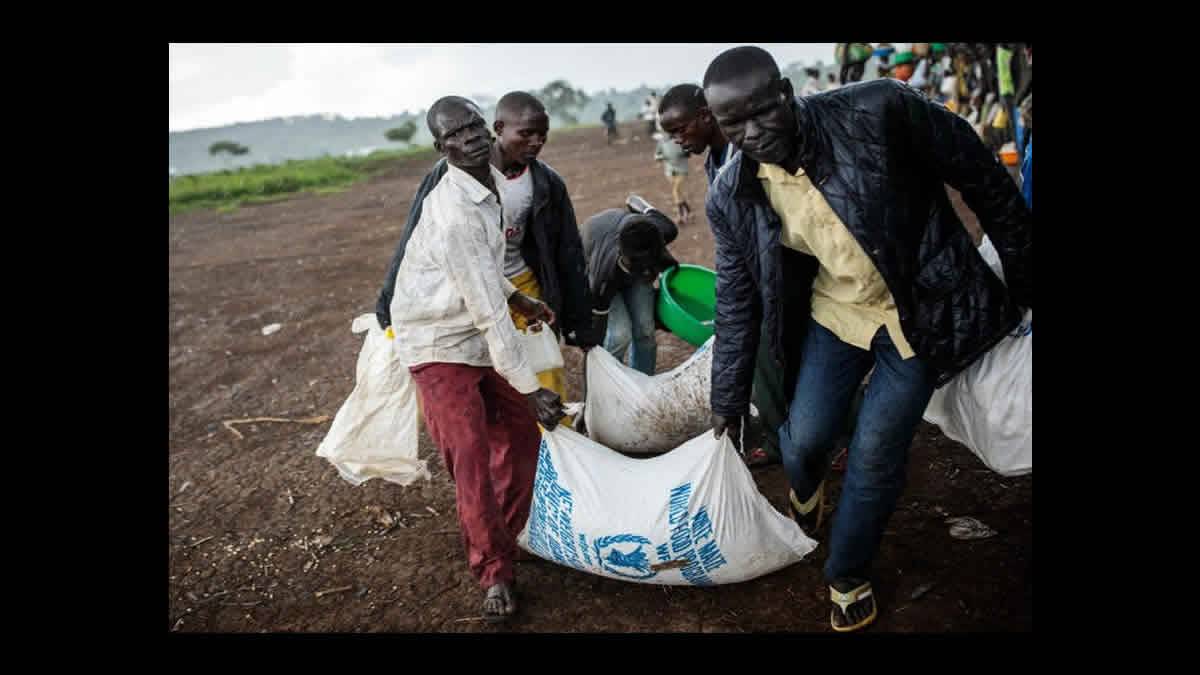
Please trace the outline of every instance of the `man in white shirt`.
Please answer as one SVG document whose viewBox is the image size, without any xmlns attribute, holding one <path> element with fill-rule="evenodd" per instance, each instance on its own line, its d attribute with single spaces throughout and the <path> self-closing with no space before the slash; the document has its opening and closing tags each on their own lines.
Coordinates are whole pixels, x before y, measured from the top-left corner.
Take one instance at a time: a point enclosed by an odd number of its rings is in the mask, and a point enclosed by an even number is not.
<svg viewBox="0 0 1200 675">
<path fill-rule="evenodd" d="M 652 91 L 648 97 L 644 100 L 641 112 L 641 118 L 647 123 L 647 130 L 646 132 L 648 137 L 652 136 L 655 131 L 656 121 L 656 114 L 658 109 L 659 103 L 656 92 Z"/>
<path fill-rule="evenodd" d="M 397 274 L 391 312 L 397 358 L 410 368 L 422 400 L 426 424 L 456 486 L 457 509 L 470 567 L 484 589 L 483 618 L 500 622 L 516 611 L 513 562 L 517 537 L 529 515 L 539 444 L 538 422 L 552 430 L 563 413 L 561 397 L 538 384 L 509 313 L 512 308 L 531 320 L 554 321 L 553 312 L 543 303 L 518 292 L 504 274 L 505 249 L 501 205 L 489 164 L 492 138 L 479 107 L 462 97 L 444 97 L 432 105 L 426 118 L 438 151 L 445 155 L 449 166 L 445 177 L 424 199 L 420 223 L 415 229 Z"/>
<path fill-rule="evenodd" d="M 504 95 L 497 104 L 492 129 L 496 136 L 491 155 L 493 176 L 503 210 L 503 231 L 506 241 L 505 276 L 522 294 L 546 302 L 557 320 L 552 331 L 565 339 L 566 344 L 588 350 L 604 338 L 592 334 L 592 306 L 577 220 L 564 179 L 548 164 L 538 158 L 549 136 L 549 119 L 542 103 L 530 94 L 518 90 Z M 396 273 L 403 260 L 407 244 L 420 221 L 424 199 L 447 173 L 448 162 L 442 157 L 423 179 L 413 201 L 375 308 L 382 329 L 389 326 Z M 537 373 L 540 384 L 566 398 L 566 375 L 561 367 Z M 524 316 L 514 310 L 510 314 L 519 331 L 528 328 Z M 559 421 L 570 426 L 570 417 Z"/>
</svg>

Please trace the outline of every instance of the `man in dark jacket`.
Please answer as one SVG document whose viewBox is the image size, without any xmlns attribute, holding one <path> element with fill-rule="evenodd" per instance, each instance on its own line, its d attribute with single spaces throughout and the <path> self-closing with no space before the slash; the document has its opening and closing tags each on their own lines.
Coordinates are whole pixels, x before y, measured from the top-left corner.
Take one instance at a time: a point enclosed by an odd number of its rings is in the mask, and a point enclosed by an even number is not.
<svg viewBox="0 0 1200 675">
<path fill-rule="evenodd" d="M 616 114 L 611 102 L 608 102 L 601 117 L 606 129 L 606 144 L 611 145 L 612 140 L 617 137 Z"/>
<path fill-rule="evenodd" d="M 655 310 L 652 283 L 661 272 L 678 264 L 665 247 L 677 237 L 677 225 L 638 195 L 631 195 L 626 202 L 626 208 L 607 209 L 590 217 L 581 227 L 591 289 L 595 305 L 593 335 L 604 335 L 604 348 L 625 364 L 627 351 L 632 344 L 629 366 L 648 375 L 654 375 L 656 364 Z"/>
<path fill-rule="evenodd" d="M 680 146 L 691 155 L 705 154 L 704 168 L 709 186 L 713 183 L 719 171 L 737 150 L 725 138 L 710 110 L 701 87 L 694 84 L 687 83 L 674 86 L 665 93 L 659 107 L 660 127 Z M 760 415 L 762 447 L 747 449 L 745 455 L 748 466 L 763 466 L 781 461 L 776 430 L 786 417 L 786 397 L 783 388 L 783 376 L 766 351 L 766 340 L 760 342 L 759 356 L 756 360 L 753 384 L 753 401 Z"/>
<path fill-rule="evenodd" d="M 563 179 L 548 165 L 536 159 L 548 138 L 548 117 L 542 104 L 535 97 L 523 92 L 510 92 L 498 101 L 493 129 L 497 135 L 492 147 L 491 164 L 503 207 L 503 225 L 508 245 L 504 273 L 520 291 L 547 304 L 556 316 L 555 331 L 565 337 L 566 344 L 588 349 L 598 344 L 602 336 L 592 336 L 591 300 L 581 241 L 573 207 Z M 406 247 L 419 220 L 424 199 L 447 172 L 446 159 L 441 159 L 423 180 L 416 194 L 376 305 L 376 314 L 382 329 L 391 324 L 390 311 L 396 275 L 404 256 Z M 540 383 L 566 400 L 565 377 L 561 368 L 538 374 Z M 525 328 L 524 318 L 513 314 L 518 328 Z M 401 301 L 421 301 L 417 299 L 397 299 Z"/>
<path fill-rule="evenodd" d="M 710 110 L 702 88 L 693 84 L 679 84 L 665 93 L 659 110 L 661 127 L 687 152 L 698 155 L 707 151 L 704 167 L 710 185 L 715 181 L 719 171 L 737 151 L 725 137 Z M 761 447 L 746 450 L 745 458 L 748 466 L 763 466 L 781 461 L 778 437 L 778 429 L 786 419 L 788 398 L 782 371 L 776 367 L 768 348 L 768 341 L 760 339 L 752 390 L 753 403 L 758 410 L 760 428 L 748 437 L 761 439 Z M 852 414 L 843 437 L 848 437 L 853 418 Z M 861 394 L 855 398 L 856 407 L 861 404 Z"/>
<path fill-rule="evenodd" d="M 709 66 L 704 79 L 705 97 L 725 136 L 740 150 L 711 187 L 705 208 L 716 239 L 717 299 L 711 399 L 715 434 L 737 433 L 747 409 L 760 333 L 764 334 L 793 394 L 788 419 L 779 431 L 793 517 L 810 533 L 820 528 L 829 451 L 859 382 L 874 367 L 849 448 L 846 477 L 830 537 L 824 573 L 831 591 L 833 629 L 846 632 L 867 626 L 878 614 L 869 580 L 870 566 L 903 487 L 909 445 L 933 390 L 994 346 L 1019 322 L 1023 307 L 1032 307 L 1032 216 L 1007 172 L 963 120 L 904 85 L 886 78 L 799 99 L 771 56 L 757 47 L 739 47 L 720 54 Z M 1008 282 L 1007 288 L 981 258 L 950 203 L 943 184 L 956 187 L 998 249 Z"/>
<path fill-rule="evenodd" d="M 664 94 L 658 110 L 660 125 L 665 133 L 691 155 L 706 154 L 704 166 L 708 182 L 711 185 L 718 171 L 730 158 L 735 149 L 729 144 L 709 110 L 702 88 L 694 84 L 681 84 L 673 87 Z"/>
</svg>

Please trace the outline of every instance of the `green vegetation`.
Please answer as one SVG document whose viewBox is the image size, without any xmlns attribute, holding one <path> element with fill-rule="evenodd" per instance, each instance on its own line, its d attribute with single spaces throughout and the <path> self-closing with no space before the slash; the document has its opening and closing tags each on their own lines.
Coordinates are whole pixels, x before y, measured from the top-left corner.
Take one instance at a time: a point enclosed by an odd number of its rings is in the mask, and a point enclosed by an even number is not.
<svg viewBox="0 0 1200 675">
<path fill-rule="evenodd" d="M 209 154 L 214 156 L 220 153 L 227 153 L 231 155 L 238 156 L 243 155 L 249 152 L 249 148 L 231 141 L 220 141 L 210 145 L 209 150 Z"/>
<path fill-rule="evenodd" d="M 386 131 L 385 136 L 389 141 L 398 142 L 409 142 L 417 131 L 417 126 L 411 119 L 400 126 Z"/>
<path fill-rule="evenodd" d="M 437 154 L 430 146 L 419 146 L 396 150 L 379 150 L 365 157 L 327 157 L 305 160 L 294 160 L 276 165 L 255 165 L 251 167 L 175 177 L 169 181 L 169 208 L 172 215 L 201 209 L 215 209 L 221 212 L 232 211 L 244 204 L 278 201 L 300 192 L 322 194 L 340 191 L 403 160 L 418 159 L 426 155 L 431 161 Z M 569 85 L 555 88 L 560 94 L 552 98 L 559 109 L 577 104 L 579 91 L 570 93 Z M 245 155 L 246 147 L 232 142 L 223 141 L 210 145 L 210 153 Z M 571 123 L 552 127 L 550 136 L 573 129 L 599 127 L 596 122 Z M 411 122 L 386 132 L 389 140 L 400 141 L 399 137 L 417 129 Z"/>
<path fill-rule="evenodd" d="M 547 84 L 537 95 L 551 115 L 556 115 L 570 124 L 578 123 L 579 119 L 576 113 L 589 102 L 590 98 L 582 89 L 574 89 L 567 81 L 559 79 Z"/>
<path fill-rule="evenodd" d="M 325 157 L 308 160 L 294 160 L 278 165 L 257 165 L 248 168 L 177 177 L 170 181 L 169 192 L 170 214 L 176 214 L 199 209 L 232 210 L 245 203 L 258 203 L 278 200 L 301 191 L 324 192 L 338 191 L 385 169 L 398 161 L 428 155 L 432 158 L 435 153 L 432 148 L 419 147 L 396 151 L 377 151 L 365 157 Z"/>
</svg>

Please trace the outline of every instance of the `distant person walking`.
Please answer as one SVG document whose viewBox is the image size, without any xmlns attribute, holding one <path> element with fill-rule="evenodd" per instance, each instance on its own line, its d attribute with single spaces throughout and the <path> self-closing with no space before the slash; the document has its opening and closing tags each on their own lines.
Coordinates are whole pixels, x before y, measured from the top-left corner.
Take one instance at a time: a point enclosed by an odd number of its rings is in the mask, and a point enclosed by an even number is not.
<svg viewBox="0 0 1200 675">
<path fill-rule="evenodd" d="M 673 200 L 676 206 L 679 225 L 686 225 L 690 223 L 691 209 L 686 196 L 686 183 L 689 172 L 688 152 L 664 132 L 656 132 L 657 145 L 654 158 L 656 162 L 662 162 L 664 166 L 664 172 L 671 186 Z"/>
<path fill-rule="evenodd" d="M 606 129 L 606 144 L 611 145 L 613 139 L 617 137 L 618 133 L 616 125 L 616 113 L 610 101 L 601 117 Z"/>
<path fill-rule="evenodd" d="M 641 118 L 647 123 L 646 132 L 648 137 L 652 138 L 655 132 L 656 122 L 656 116 L 659 103 L 656 93 L 652 90 L 644 102 L 641 111 Z"/>
</svg>

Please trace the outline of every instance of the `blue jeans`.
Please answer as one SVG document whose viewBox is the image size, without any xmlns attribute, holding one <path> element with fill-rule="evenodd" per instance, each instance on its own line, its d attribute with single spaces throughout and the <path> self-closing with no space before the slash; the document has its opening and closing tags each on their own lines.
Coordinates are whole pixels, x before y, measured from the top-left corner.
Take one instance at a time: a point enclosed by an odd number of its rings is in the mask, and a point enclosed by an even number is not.
<svg viewBox="0 0 1200 675">
<path fill-rule="evenodd" d="M 843 489 L 833 517 L 824 576 L 828 582 L 845 577 L 869 578 L 869 570 L 887 524 L 905 484 L 908 453 L 918 425 L 933 392 L 933 376 L 918 356 L 903 361 L 884 326 L 873 337 L 869 351 L 842 342 L 836 335 L 810 318 L 793 398 L 787 417 L 779 432 L 782 460 L 792 489 L 802 502 L 811 498 L 830 466 L 835 440 L 844 423 L 858 385 L 874 365 L 850 443 Z"/>
<path fill-rule="evenodd" d="M 631 286 L 616 293 L 611 302 L 603 348 L 615 356 L 620 363 L 626 364 L 626 353 L 631 343 L 633 347 L 628 366 L 648 375 L 654 375 L 656 364 L 656 351 L 654 293 L 652 285 L 642 282 L 636 282 Z"/>
</svg>

